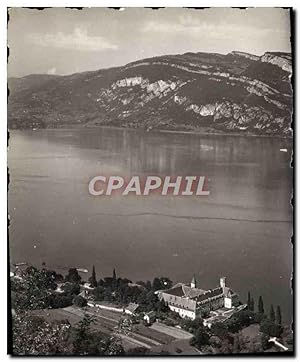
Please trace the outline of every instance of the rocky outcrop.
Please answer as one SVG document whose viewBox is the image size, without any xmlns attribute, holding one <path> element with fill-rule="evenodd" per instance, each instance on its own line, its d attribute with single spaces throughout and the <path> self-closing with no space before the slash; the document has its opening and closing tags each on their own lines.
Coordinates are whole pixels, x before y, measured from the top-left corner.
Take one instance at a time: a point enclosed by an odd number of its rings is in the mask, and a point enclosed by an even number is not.
<svg viewBox="0 0 300 362">
<path fill-rule="evenodd" d="M 232 54 L 232 55 L 244 57 L 251 60 L 255 61 L 259 61 L 272 64 L 277 66 L 281 68 L 281 69 L 290 73 L 292 73 L 292 69 L 291 58 L 290 54 L 284 53 L 275 53 L 267 52 L 262 56 L 261 57 L 247 53 L 244 52 L 234 51 L 230 53 Z"/>
<path fill-rule="evenodd" d="M 119 87 L 130 87 L 139 86 L 143 89 L 144 89 L 149 93 L 153 92 L 155 95 L 159 95 L 162 93 L 166 93 L 170 90 L 175 90 L 178 84 L 178 83 L 170 81 L 159 80 L 155 82 L 151 83 L 150 83 L 148 79 L 144 79 L 141 77 L 133 77 L 131 78 L 126 78 L 119 80 L 111 85 L 111 89 L 115 89 Z"/>
<path fill-rule="evenodd" d="M 257 61 L 261 58 L 258 56 L 254 55 L 244 52 L 236 51 L 232 51 L 231 54 L 243 57 L 254 61 Z"/>
<path fill-rule="evenodd" d="M 292 68 L 291 59 L 290 55 L 284 54 L 280 54 L 280 55 L 266 52 L 260 59 L 262 63 L 263 62 L 264 62 L 272 64 L 277 66 L 281 68 L 281 69 L 290 73 L 292 73 Z"/>
</svg>

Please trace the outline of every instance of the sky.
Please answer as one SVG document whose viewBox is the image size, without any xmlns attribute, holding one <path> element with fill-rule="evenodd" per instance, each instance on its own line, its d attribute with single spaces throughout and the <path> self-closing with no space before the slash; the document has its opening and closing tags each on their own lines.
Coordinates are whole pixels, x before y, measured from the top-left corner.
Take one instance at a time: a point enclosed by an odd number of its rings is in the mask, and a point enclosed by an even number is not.
<svg viewBox="0 0 300 362">
<path fill-rule="evenodd" d="M 8 35 L 8 44 L 10 52 L 8 64 L 8 77 L 19 77 L 31 74 L 57 74 L 61 75 L 122 65 L 136 60 L 164 54 L 181 54 L 187 52 L 209 52 L 226 54 L 234 50 L 260 55 L 267 51 L 276 51 L 291 52 L 289 11 L 277 8 L 251 8 L 247 10 L 227 8 L 212 8 L 201 10 L 178 8 L 168 8 L 156 10 L 141 8 L 126 8 L 121 11 L 107 8 L 86 8 L 82 10 L 59 8 L 52 8 L 44 10 L 37 10 L 22 8 L 11 8 L 9 12 Z"/>
</svg>

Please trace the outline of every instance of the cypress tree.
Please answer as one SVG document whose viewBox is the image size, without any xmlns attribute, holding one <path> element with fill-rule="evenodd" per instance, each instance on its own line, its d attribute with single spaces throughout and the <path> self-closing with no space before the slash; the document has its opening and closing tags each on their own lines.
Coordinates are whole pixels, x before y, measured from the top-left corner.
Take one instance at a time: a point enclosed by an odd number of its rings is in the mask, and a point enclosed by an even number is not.
<svg viewBox="0 0 300 362">
<path fill-rule="evenodd" d="M 258 302 L 258 311 L 260 314 L 264 314 L 264 308 L 262 296 L 260 296 Z"/>
<path fill-rule="evenodd" d="M 113 281 L 116 281 L 117 279 L 115 268 L 113 270 Z"/>
<path fill-rule="evenodd" d="M 93 288 L 97 287 L 97 281 L 96 277 L 95 266 L 93 266 L 91 278 L 90 276 L 89 280 L 92 288 L 93 286 Z"/>
<path fill-rule="evenodd" d="M 251 310 L 251 298 L 250 291 L 248 291 L 248 296 L 247 301 L 248 309 Z"/>
<path fill-rule="evenodd" d="M 282 321 L 281 310 L 280 306 L 277 306 L 276 311 L 276 323 L 279 325 L 281 325 Z"/>
<path fill-rule="evenodd" d="M 252 297 L 251 296 L 250 307 L 249 309 L 254 312 L 255 306 L 254 298 Z"/>
<path fill-rule="evenodd" d="M 275 322 L 275 314 L 273 304 L 271 304 L 270 311 L 270 320 L 273 322 Z"/>
</svg>

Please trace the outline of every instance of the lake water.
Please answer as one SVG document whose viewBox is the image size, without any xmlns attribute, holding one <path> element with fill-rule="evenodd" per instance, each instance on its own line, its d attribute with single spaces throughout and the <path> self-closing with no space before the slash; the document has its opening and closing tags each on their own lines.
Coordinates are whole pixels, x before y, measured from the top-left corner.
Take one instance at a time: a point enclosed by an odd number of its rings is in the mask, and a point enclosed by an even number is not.
<svg viewBox="0 0 300 362">
<path fill-rule="evenodd" d="M 195 272 L 199 287 L 205 289 L 217 286 L 220 275 L 227 275 L 227 283 L 245 300 L 249 289 L 256 298 L 261 294 L 265 302 L 265 309 L 269 311 L 269 304 L 280 305 L 286 319 L 290 319 L 292 311 L 292 298 L 290 286 L 292 267 L 292 209 L 290 205 L 293 177 L 289 164 L 292 150 L 292 142 L 286 139 L 165 133 L 107 128 L 91 129 L 12 131 L 10 135 L 8 158 L 11 182 L 9 186 L 10 240 L 10 254 L 12 262 L 28 262 L 38 266 L 45 262 L 48 267 L 64 270 L 70 267 L 82 267 L 90 270 L 95 265 L 98 278 L 112 274 L 115 267 L 118 274 L 134 281 L 152 279 L 156 276 L 168 276 L 174 281 L 189 282 Z M 137 197 L 133 196 L 95 197 L 88 194 L 88 182 L 92 177 L 103 174 L 124 176 L 141 175 L 202 175 L 207 177 L 210 196 L 200 197 L 178 197 L 166 196 Z M 280 152 L 280 148 L 287 148 L 288 152 Z"/>
</svg>

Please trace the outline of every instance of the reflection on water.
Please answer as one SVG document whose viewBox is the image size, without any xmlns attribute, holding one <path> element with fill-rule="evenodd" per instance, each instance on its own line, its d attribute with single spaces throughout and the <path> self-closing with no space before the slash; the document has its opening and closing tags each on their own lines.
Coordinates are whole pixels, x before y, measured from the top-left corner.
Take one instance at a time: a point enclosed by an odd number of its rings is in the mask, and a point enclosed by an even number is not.
<svg viewBox="0 0 300 362">
<path fill-rule="evenodd" d="M 292 172 L 289 166 L 292 146 L 290 140 L 265 138 L 142 132 L 133 130 L 102 128 L 83 130 L 64 130 L 12 131 L 10 140 L 9 163 L 11 178 L 9 197 L 9 206 L 12 222 L 10 233 L 11 256 L 13 261 L 28 261 L 39 264 L 45 262 L 50 266 L 80 266 L 90 268 L 95 263 L 99 277 L 108 274 L 115 267 L 124 275 L 134 280 L 152 278 L 157 275 L 167 275 L 177 281 L 188 281 L 193 273 L 197 275 L 200 284 L 205 288 L 214 287 L 220 275 L 226 274 L 230 283 L 244 298 L 249 289 L 256 295 L 262 294 L 268 303 L 281 304 L 287 316 L 291 311 L 291 297 L 289 287 L 292 264 L 292 252 L 289 239 L 292 232 L 292 212 L 289 201 L 292 190 Z M 210 196 L 206 197 L 93 197 L 88 194 L 87 186 L 90 179 L 100 174 L 125 176 L 140 175 L 202 175 L 207 177 Z M 280 148 L 288 148 L 288 153 L 280 152 Z"/>
</svg>

